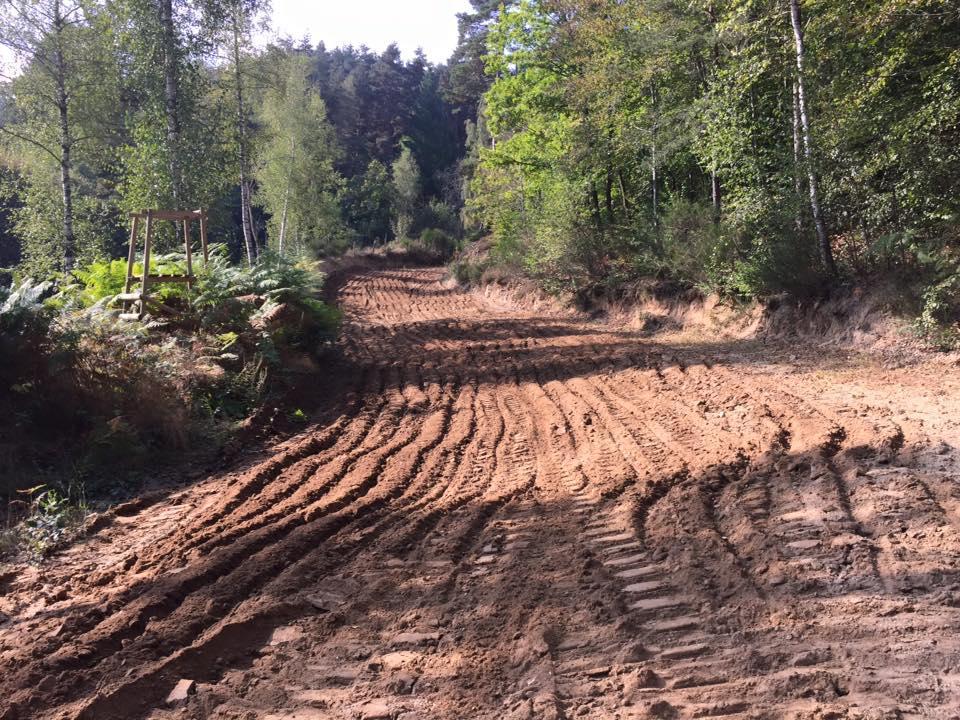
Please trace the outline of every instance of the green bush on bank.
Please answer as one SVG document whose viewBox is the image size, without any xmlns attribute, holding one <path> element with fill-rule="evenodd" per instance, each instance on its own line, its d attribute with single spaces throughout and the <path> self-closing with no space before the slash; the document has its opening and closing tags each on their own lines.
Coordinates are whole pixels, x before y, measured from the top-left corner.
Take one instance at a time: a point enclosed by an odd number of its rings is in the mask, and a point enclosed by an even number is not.
<svg viewBox="0 0 960 720">
<path fill-rule="evenodd" d="M 177 453 L 215 453 L 231 436 L 237 423 L 255 411 L 282 385 L 285 367 L 298 356 L 321 357 L 337 334 L 341 314 L 318 298 L 324 278 L 312 267 L 269 255 L 252 268 L 231 265 L 218 247 L 192 290 L 180 285 L 157 286 L 170 289 L 164 300 L 182 311 L 175 317 L 142 324 L 120 321 L 114 298 L 125 282 L 126 262 L 114 261 L 94 262 L 78 270 L 71 282 L 22 282 L 10 289 L 0 288 L 0 497 L 11 499 L 19 489 L 44 484 L 65 498 L 67 485 L 80 485 L 96 496 L 113 491 L 148 465 Z M 168 255 L 157 262 L 162 273 L 182 272 L 183 259 Z"/>
</svg>

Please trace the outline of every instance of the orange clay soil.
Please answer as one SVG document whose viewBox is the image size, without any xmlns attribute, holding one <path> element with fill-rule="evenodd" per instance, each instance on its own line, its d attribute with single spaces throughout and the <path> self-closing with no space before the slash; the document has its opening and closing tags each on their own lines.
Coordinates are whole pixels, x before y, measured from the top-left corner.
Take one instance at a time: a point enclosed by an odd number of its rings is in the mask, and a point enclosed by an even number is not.
<svg viewBox="0 0 960 720">
<path fill-rule="evenodd" d="M 886 371 L 867 357 L 777 343 L 708 340 L 680 334 L 645 337 L 606 325 L 504 307 L 442 284 L 443 270 L 398 270 L 354 274 L 338 292 L 347 317 L 337 378 L 343 389 L 323 421 L 237 469 L 117 510 L 96 533 L 38 567 L 16 567 L 0 576 L 0 718 L 210 718 L 243 720 L 621 718 L 960 718 L 960 506 L 955 447 L 960 444 L 960 373 L 932 362 Z"/>
</svg>

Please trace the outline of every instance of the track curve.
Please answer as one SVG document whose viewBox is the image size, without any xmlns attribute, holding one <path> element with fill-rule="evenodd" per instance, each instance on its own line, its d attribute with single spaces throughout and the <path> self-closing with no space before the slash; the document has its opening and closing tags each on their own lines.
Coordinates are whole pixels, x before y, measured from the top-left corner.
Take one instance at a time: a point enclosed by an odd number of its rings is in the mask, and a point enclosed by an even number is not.
<svg viewBox="0 0 960 720">
<path fill-rule="evenodd" d="M 670 345 L 597 323 L 500 308 L 445 284 L 442 269 L 399 269 L 356 274 L 339 289 L 347 319 L 342 346 L 350 388 L 336 418 L 278 446 L 265 461 L 177 492 L 162 503 L 122 519 L 38 574 L 7 583 L 0 637 L 0 718 L 184 718 L 321 720 L 327 718 L 849 718 L 952 717 L 958 712 L 960 499 L 949 475 L 921 471 L 897 457 L 909 439 L 886 412 L 832 402 L 731 348 Z M 193 682 L 183 704 L 168 704 L 167 695 L 180 679 Z"/>
</svg>

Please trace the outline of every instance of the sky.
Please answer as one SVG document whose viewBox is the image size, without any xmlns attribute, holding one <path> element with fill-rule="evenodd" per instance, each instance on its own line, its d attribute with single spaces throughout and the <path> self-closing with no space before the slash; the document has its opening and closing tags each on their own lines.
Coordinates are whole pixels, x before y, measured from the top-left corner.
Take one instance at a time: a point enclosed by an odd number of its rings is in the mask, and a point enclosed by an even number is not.
<svg viewBox="0 0 960 720">
<path fill-rule="evenodd" d="M 272 34 L 300 40 L 307 34 L 314 44 L 322 40 L 328 48 L 345 45 L 367 45 L 372 51 L 383 51 L 392 41 L 398 44 L 405 59 L 411 59 L 417 47 L 422 47 L 428 58 L 434 64 L 445 62 L 451 54 L 457 42 L 456 14 L 470 9 L 469 0 L 272 0 Z"/>
</svg>

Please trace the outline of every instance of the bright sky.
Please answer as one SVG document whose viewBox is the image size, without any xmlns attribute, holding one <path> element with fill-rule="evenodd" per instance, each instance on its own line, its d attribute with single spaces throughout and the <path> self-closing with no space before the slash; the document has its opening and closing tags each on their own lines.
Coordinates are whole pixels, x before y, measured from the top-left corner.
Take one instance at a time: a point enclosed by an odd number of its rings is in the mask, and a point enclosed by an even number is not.
<svg viewBox="0 0 960 720">
<path fill-rule="evenodd" d="M 392 41 L 398 44 L 405 59 L 411 59 L 417 47 L 422 47 L 428 58 L 434 64 L 445 62 L 451 54 L 457 42 L 456 14 L 471 9 L 468 0 L 272 0 L 272 32 L 280 36 L 289 36 L 296 41 L 307 35 L 315 43 L 323 41 L 328 48 L 347 45 L 367 45 L 372 51 L 383 51 Z"/>
</svg>

